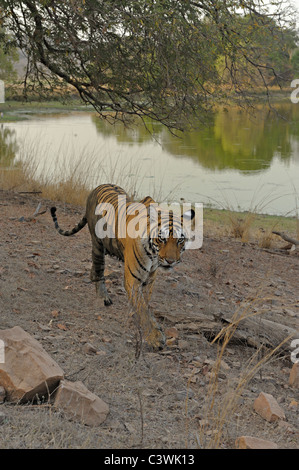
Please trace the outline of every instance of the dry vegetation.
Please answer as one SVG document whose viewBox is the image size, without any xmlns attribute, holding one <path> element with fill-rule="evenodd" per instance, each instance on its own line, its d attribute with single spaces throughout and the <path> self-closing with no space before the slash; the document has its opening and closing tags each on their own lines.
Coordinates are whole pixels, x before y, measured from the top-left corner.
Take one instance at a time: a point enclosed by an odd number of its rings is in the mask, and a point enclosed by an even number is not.
<svg viewBox="0 0 299 470">
<path fill-rule="evenodd" d="M 53 412 L 50 401 L 41 405 L 19 406 L 2 405 L 6 418 L 2 425 L 5 437 L 0 447 L 94 447 L 233 448 L 236 437 L 246 434 L 274 440 L 282 448 L 296 448 L 298 436 L 298 410 L 290 409 L 290 399 L 298 399 L 296 393 L 288 388 L 289 352 L 290 335 L 278 333 L 272 337 L 273 329 L 267 321 L 272 321 L 298 331 L 299 300 L 298 293 L 298 254 L 277 250 L 286 244 L 271 232 L 282 229 L 299 240 L 299 218 L 260 216 L 260 205 L 245 213 L 234 212 L 227 202 L 221 210 L 205 208 L 204 213 L 204 244 L 202 250 L 186 253 L 184 262 L 169 275 L 161 274 L 155 286 L 152 301 L 154 310 L 165 328 L 175 327 L 179 337 L 169 337 L 167 349 L 161 353 L 152 353 L 145 348 L 137 351 L 140 345 L 122 288 L 122 265 L 114 260 L 107 260 L 108 286 L 114 295 L 114 305 L 108 310 L 95 302 L 93 289 L 89 282 L 90 244 L 87 230 L 70 241 L 56 235 L 48 210 L 42 217 L 31 217 L 38 203 L 45 209 L 54 203 L 58 206 L 61 226 L 71 227 L 83 213 L 85 201 L 90 189 L 87 182 L 92 169 L 81 162 L 89 161 L 94 166 L 92 156 L 81 158 L 69 168 L 60 168 L 61 173 L 71 175 L 59 184 L 39 167 L 33 155 L 38 155 L 36 148 L 28 147 L 21 162 L 12 167 L 0 167 L 0 214 L 2 222 L 0 229 L 0 250 L 1 254 L 0 285 L 1 329 L 19 325 L 35 336 L 64 369 L 68 377 L 82 381 L 110 405 L 111 413 L 107 423 L 95 431 L 70 422 L 62 415 Z M 260 390 L 274 394 L 286 408 L 290 431 L 286 435 L 285 428 L 266 424 L 252 412 L 252 402 Z M 97 183 L 109 181 L 122 185 L 132 196 L 140 195 L 142 178 L 129 179 L 119 164 L 110 163 L 108 167 L 98 162 Z M 100 356 L 85 355 L 82 345 L 90 341 L 102 352 Z M 156 187 L 155 199 L 159 200 L 159 191 Z"/>
<path fill-rule="evenodd" d="M 65 416 L 52 410 L 51 403 L 25 406 L 1 405 L 4 417 L 1 447 L 28 448 L 96 447 L 101 448 L 233 448 L 237 437 L 244 434 L 272 440 L 282 448 L 296 448 L 298 441 L 298 409 L 291 406 L 292 400 L 298 401 L 298 392 L 287 385 L 290 366 L 290 337 L 279 325 L 298 331 L 299 302 L 297 281 L 299 265 L 297 252 L 290 254 L 276 250 L 285 244 L 276 237 L 270 252 L 260 249 L 257 242 L 244 243 L 232 237 L 229 223 L 219 226 L 219 213 L 206 210 L 205 238 L 202 250 L 186 252 L 183 263 L 168 274 L 160 273 L 153 292 L 152 306 L 164 329 L 175 327 L 178 338 L 169 336 L 167 349 L 160 353 L 151 352 L 144 346 L 136 362 L 136 332 L 122 288 L 122 265 L 116 260 L 107 258 L 108 287 L 115 301 L 111 308 L 105 308 L 96 301 L 93 287 L 89 281 L 90 257 L 90 241 L 87 229 L 69 241 L 57 235 L 48 212 L 37 218 L 31 218 L 40 200 L 44 209 L 54 201 L 41 200 L 39 195 L 20 194 L 1 190 L 1 210 L 0 245 L 1 256 L 0 287 L 1 329 L 19 325 L 34 336 L 63 368 L 68 379 L 83 381 L 88 388 L 110 404 L 110 416 L 101 427 L 94 429 L 68 421 Z M 284 409 L 287 417 L 287 425 L 267 423 L 253 411 L 252 404 L 260 391 L 273 394 Z M 56 201 L 62 226 L 71 227 L 82 214 L 82 208 Z M 278 219 L 256 217 L 252 226 L 252 234 L 266 224 L 275 225 Z M 94 344 L 100 355 L 85 354 L 83 346 L 87 342 Z M 289 219 L 283 229 L 296 229 L 296 221 Z M 223 222 L 228 215 L 220 211 Z"/>
</svg>

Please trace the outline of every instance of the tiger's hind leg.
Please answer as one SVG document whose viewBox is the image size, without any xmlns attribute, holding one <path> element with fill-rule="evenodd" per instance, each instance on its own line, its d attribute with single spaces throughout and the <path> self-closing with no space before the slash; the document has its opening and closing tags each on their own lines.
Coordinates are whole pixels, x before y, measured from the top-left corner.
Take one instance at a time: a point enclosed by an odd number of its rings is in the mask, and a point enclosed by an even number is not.
<svg viewBox="0 0 299 470">
<path fill-rule="evenodd" d="M 112 300 L 108 294 L 105 283 L 104 271 L 105 267 L 105 249 L 103 245 L 99 241 L 92 240 L 92 266 L 90 276 L 91 281 L 95 282 L 96 292 L 97 296 L 98 296 L 104 300 L 104 305 L 108 306 L 112 304 Z"/>
</svg>

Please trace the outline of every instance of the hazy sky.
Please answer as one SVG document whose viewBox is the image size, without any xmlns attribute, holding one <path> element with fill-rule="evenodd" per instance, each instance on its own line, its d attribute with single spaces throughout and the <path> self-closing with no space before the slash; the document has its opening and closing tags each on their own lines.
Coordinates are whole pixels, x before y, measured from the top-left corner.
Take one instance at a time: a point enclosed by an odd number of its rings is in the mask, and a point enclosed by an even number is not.
<svg viewBox="0 0 299 470">
<path fill-rule="evenodd" d="M 294 6 L 295 4 L 295 6 L 298 10 L 299 12 L 299 0 L 292 0 L 291 2 Z"/>
</svg>

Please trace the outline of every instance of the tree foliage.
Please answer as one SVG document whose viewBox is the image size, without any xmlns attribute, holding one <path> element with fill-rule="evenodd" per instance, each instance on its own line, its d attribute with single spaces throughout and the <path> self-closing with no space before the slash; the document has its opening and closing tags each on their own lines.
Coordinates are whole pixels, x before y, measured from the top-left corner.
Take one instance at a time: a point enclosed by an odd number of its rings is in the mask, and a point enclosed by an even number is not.
<svg viewBox="0 0 299 470">
<path fill-rule="evenodd" d="M 14 64 L 18 59 L 18 55 L 17 51 L 15 47 L 10 45 L 12 42 L 10 37 L 7 36 L 4 31 L 0 27 L 0 80 L 11 81 L 17 78 L 17 74 L 14 68 Z"/>
<path fill-rule="evenodd" d="M 201 118 L 213 104 L 229 98 L 246 104 L 252 88 L 258 84 L 267 88 L 270 78 L 279 80 L 279 75 L 267 58 L 274 43 L 263 38 L 275 37 L 275 41 L 282 41 L 289 17 L 282 1 L 272 1 L 270 13 L 262 0 L 208 0 L 204 1 L 190 0 L 40 0 L 0 0 L 2 25 L 13 33 L 17 44 L 28 55 L 28 65 L 25 85 L 51 89 L 65 85 L 74 87 L 86 103 L 90 103 L 102 115 L 109 109 L 113 118 L 124 120 L 131 116 L 150 117 L 161 122 L 170 128 L 183 129 L 196 116 Z M 256 46 L 258 36 L 263 50 Z"/>
</svg>

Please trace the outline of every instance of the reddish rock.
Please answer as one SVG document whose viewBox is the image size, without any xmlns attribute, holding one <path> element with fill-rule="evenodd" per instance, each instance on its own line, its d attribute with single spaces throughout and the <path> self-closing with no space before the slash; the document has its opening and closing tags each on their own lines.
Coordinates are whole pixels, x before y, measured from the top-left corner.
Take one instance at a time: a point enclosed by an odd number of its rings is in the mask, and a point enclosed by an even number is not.
<svg viewBox="0 0 299 470">
<path fill-rule="evenodd" d="M 235 442 L 236 448 L 241 449 L 276 449 L 279 447 L 274 442 L 249 436 L 242 436 L 238 438 L 237 438 Z"/>
<path fill-rule="evenodd" d="M 3 403 L 6 397 L 6 392 L 3 386 L 0 386 L 0 403 Z"/>
<path fill-rule="evenodd" d="M 175 327 L 170 327 L 165 329 L 165 334 L 167 338 L 178 338 L 179 334 L 178 329 Z"/>
<path fill-rule="evenodd" d="M 69 418 L 89 426 L 98 426 L 105 420 L 109 412 L 109 406 L 100 398 L 87 389 L 81 381 L 73 382 L 75 383 L 64 380 L 60 384 L 55 399 L 54 406 L 59 409 L 62 409 Z"/>
<path fill-rule="evenodd" d="M 60 380 L 63 378 L 64 372 L 36 340 L 21 328 L 17 326 L 13 328 L 5 330 L 0 330 L 0 339 L 5 343 L 5 362 L 0 364 L 0 386 L 4 387 L 6 394 L 6 400 L 13 402 L 24 402 L 36 399 L 37 397 L 48 396 L 58 385 Z"/>
<path fill-rule="evenodd" d="M 285 419 L 285 415 L 284 412 L 274 397 L 270 394 L 265 393 L 261 392 L 257 399 L 255 401 L 253 407 L 256 412 L 265 419 L 270 422 L 278 421 L 276 420 L 280 419 Z"/>
</svg>

